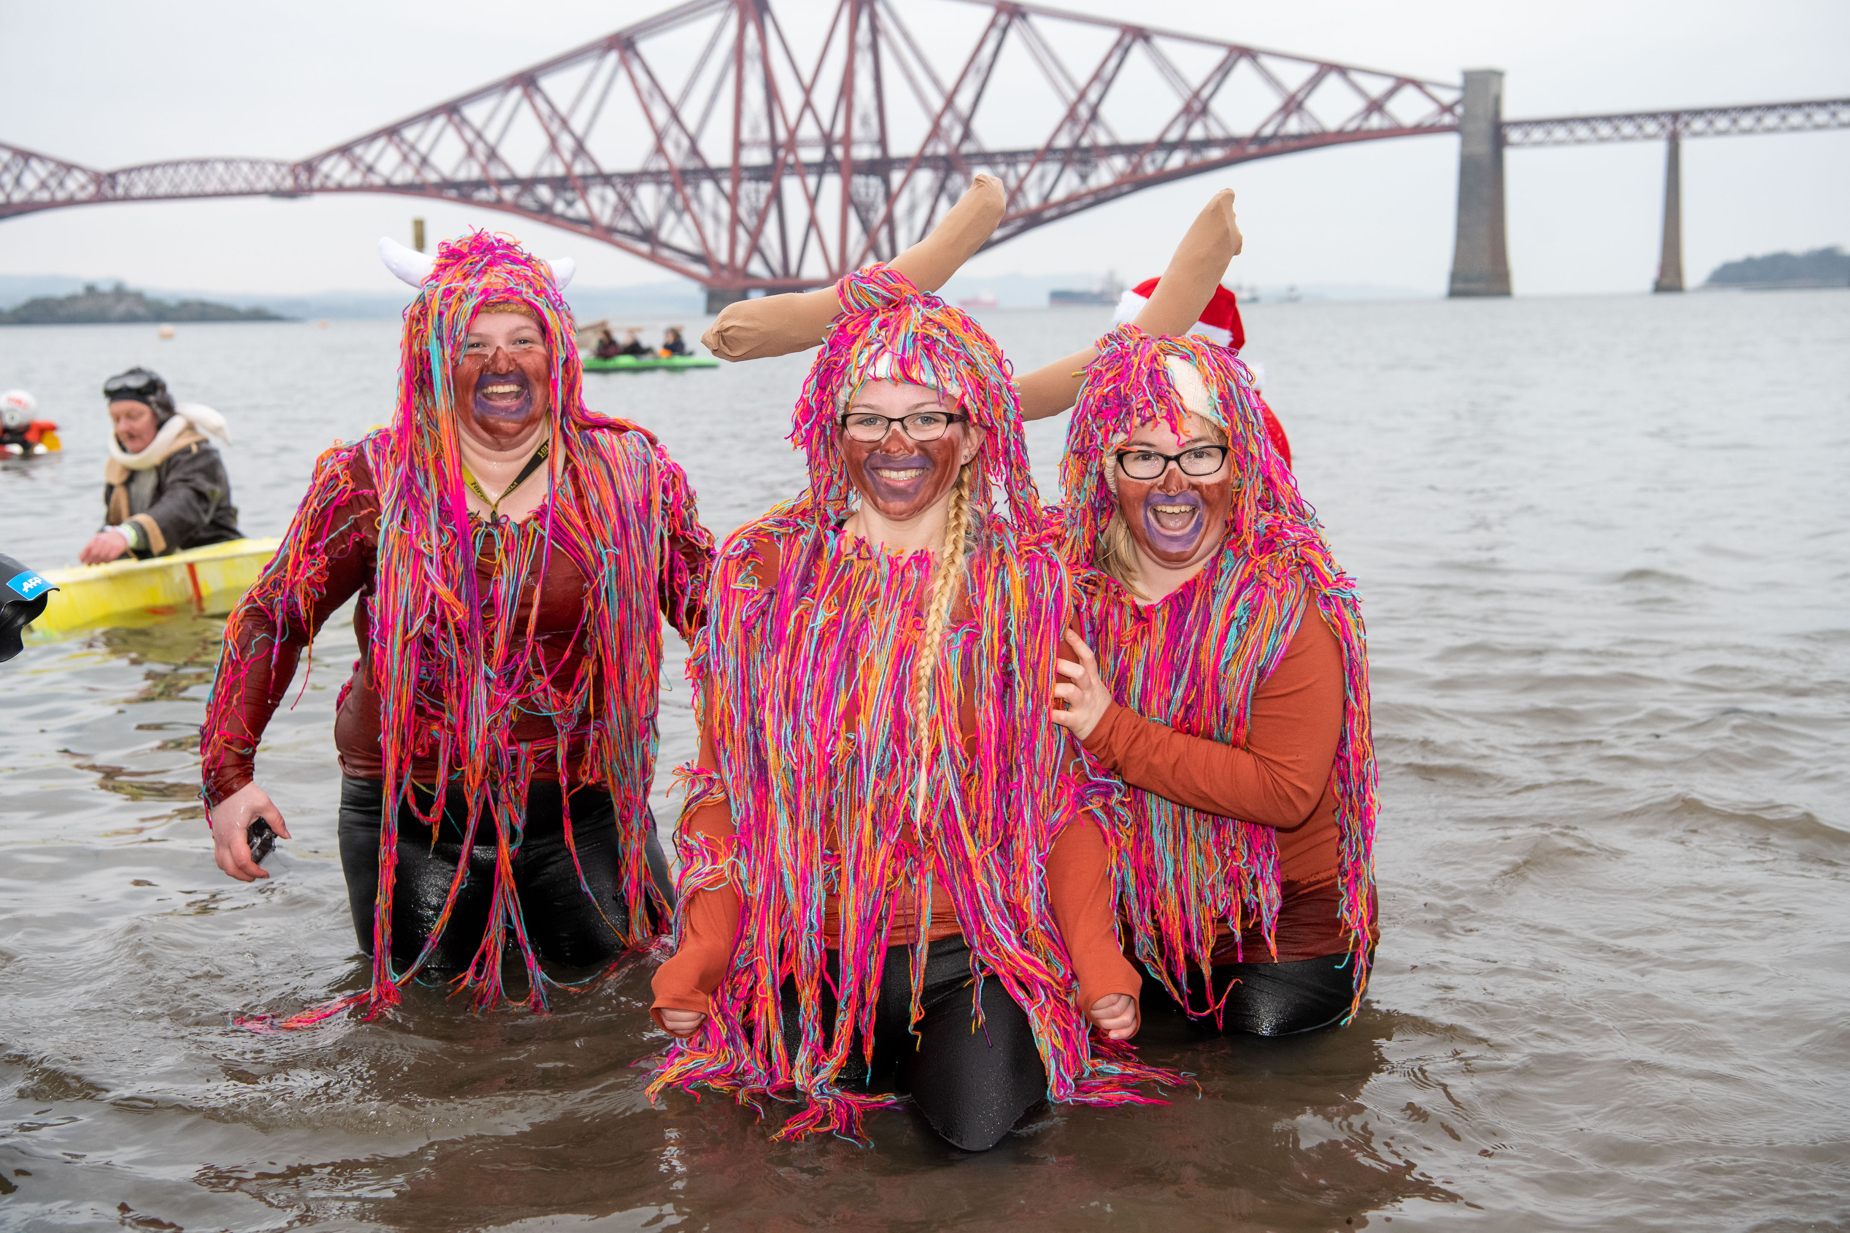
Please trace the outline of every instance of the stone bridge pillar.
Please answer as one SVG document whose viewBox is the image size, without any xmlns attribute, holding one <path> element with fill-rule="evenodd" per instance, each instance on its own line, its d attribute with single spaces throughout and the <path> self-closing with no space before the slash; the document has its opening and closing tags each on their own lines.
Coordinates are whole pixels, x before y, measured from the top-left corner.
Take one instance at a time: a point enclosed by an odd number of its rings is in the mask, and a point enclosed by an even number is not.
<svg viewBox="0 0 1850 1233">
<path fill-rule="evenodd" d="M 1501 96 L 1504 73 L 1499 69 L 1465 71 L 1460 123 L 1461 140 L 1455 254 L 1449 289 L 1450 296 L 1510 296 L 1511 288 L 1506 244 Z"/>
<path fill-rule="evenodd" d="M 1674 126 L 1667 140 L 1667 160 L 1662 247 L 1659 272 L 1653 288 L 1654 292 L 1681 292 L 1685 290 L 1682 256 L 1680 216 L 1680 138 Z"/>
</svg>

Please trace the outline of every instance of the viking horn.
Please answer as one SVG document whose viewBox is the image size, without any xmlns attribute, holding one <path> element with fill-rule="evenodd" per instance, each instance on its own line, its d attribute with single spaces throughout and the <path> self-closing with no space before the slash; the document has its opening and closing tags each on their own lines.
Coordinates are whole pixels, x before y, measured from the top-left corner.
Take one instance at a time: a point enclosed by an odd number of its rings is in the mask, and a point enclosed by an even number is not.
<svg viewBox="0 0 1850 1233">
<path fill-rule="evenodd" d="M 387 237 L 381 237 L 378 246 L 381 259 L 385 266 L 402 281 L 415 288 L 421 288 L 434 266 L 435 257 L 411 249 Z"/>
<path fill-rule="evenodd" d="M 554 259 L 545 259 L 545 263 L 552 273 L 557 289 L 562 292 L 571 283 L 576 271 L 576 264 L 574 259 L 568 258 L 556 258 Z"/>
</svg>

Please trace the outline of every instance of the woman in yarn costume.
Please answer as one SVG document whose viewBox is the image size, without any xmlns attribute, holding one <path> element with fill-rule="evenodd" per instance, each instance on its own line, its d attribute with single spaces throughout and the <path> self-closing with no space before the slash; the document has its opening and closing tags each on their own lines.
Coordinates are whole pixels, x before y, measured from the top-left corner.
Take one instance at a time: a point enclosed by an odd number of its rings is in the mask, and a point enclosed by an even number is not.
<svg viewBox="0 0 1850 1233">
<path fill-rule="evenodd" d="M 1048 716 L 1054 651 L 1072 596 L 1053 546 L 1033 537 L 1043 518 L 1027 467 L 1014 391 L 999 350 L 971 319 L 919 290 L 894 267 L 875 265 L 841 280 L 837 319 L 796 403 L 792 436 L 809 458 L 808 491 L 739 531 L 723 545 L 710 590 L 712 610 L 689 668 L 700 702 L 703 741 L 678 834 L 683 866 L 676 951 L 655 976 L 656 1020 L 680 1037 L 654 1087 L 707 1085 L 754 1104 L 764 1095 L 801 1103 L 778 1137 L 828 1131 L 859 1140 L 865 1111 L 900 1102 L 882 1087 L 890 1071 L 939 1135 L 964 1150 L 987 1150 L 1043 1098 L 1109 1105 L 1139 1100 L 1133 1084 L 1154 1074 L 1104 1039 L 1133 1033 L 1140 980 L 1117 945 L 1108 852 L 1098 820 L 1114 793 L 1086 776 Z M 983 235 L 1001 212 L 992 180 L 971 191 L 996 206 Z M 991 506 L 992 484 L 1006 493 L 1009 519 Z"/>
<path fill-rule="evenodd" d="M 323 454 L 280 550 L 230 618 L 202 739 L 205 790 L 220 868 L 245 881 L 268 875 L 251 859 L 247 830 L 259 815 L 288 837 L 281 813 L 253 777 L 254 751 L 321 624 L 353 594 L 360 657 L 339 699 L 335 738 L 343 774 L 339 838 L 356 934 L 373 959 L 371 988 L 290 1021 L 309 1023 L 358 1002 L 371 1014 L 398 1001 L 401 986 L 421 973 L 449 972 L 480 1008 L 501 998 L 503 949 L 516 949 L 527 973 L 527 1005 L 543 1010 L 548 982 L 540 958 L 583 967 L 648 942 L 671 907 L 647 801 L 653 771 L 662 616 L 688 637 L 699 624 L 712 547 L 684 475 L 646 430 L 586 408 L 573 322 L 553 269 L 504 238 L 478 231 L 440 247 L 434 262 L 382 241 L 382 256 L 419 294 L 406 311 L 396 412 L 389 427 Z"/>
<path fill-rule="evenodd" d="M 1119 848 L 1120 902 L 1138 958 L 1187 1015 L 1225 1027 L 1274 1036 L 1348 1021 L 1362 996 L 1377 930 L 1372 858 L 1377 799 L 1364 632 L 1353 582 L 1337 567 L 1314 514 L 1267 435 L 1249 369 L 1231 352 L 1197 337 L 1156 337 L 1124 325 L 1102 339 L 1078 399 L 1061 468 L 1068 506 L 1066 552 L 1088 598 L 1089 643 L 1070 635 L 1058 719 L 1129 786 L 1129 828 Z"/>
</svg>

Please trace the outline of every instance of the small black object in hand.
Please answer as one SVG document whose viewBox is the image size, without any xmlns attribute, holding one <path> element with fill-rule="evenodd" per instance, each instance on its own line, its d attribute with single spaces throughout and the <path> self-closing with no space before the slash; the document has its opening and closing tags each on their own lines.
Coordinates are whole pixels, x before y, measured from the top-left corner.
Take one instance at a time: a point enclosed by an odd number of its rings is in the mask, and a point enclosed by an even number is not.
<svg viewBox="0 0 1850 1233">
<path fill-rule="evenodd" d="M 265 819 L 258 817 L 252 823 L 247 832 L 247 839 L 252 860 L 261 864 L 273 849 L 278 836 Z"/>
</svg>

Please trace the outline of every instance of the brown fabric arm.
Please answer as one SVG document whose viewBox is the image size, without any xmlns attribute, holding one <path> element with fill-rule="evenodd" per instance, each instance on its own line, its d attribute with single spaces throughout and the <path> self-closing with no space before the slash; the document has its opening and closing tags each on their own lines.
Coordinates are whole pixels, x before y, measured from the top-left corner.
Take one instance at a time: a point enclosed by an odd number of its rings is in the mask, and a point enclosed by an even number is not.
<svg viewBox="0 0 1850 1233">
<path fill-rule="evenodd" d="M 828 325 L 841 311 L 834 285 L 810 291 L 741 301 L 725 307 L 700 340 L 718 358 L 734 361 L 786 354 L 818 346 Z M 962 197 L 925 238 L 892 260 L 890 265 L 922 292 L 933 293 L 986 242 L 1003 215 L 1007 196 L 999 179 L 980 172 Z"/>
<path fill-rule="evenodd" d="M 330 465 L 348 467 L 344 484 L 318 466 L 308 494 L 293 519 L 282 548 L 228 618 L 221 657 L 201 736 L 202 771 L 205 801 L 211 809 L 253 780 L 255 752 L 269 721 L 293 680 L 299 656 L 334 612 L 373 578 L 380 507 L 370 472 L 356 451 Z M 321 569 L 296 579 L 286 578 L 278 566 L 291 549 L 319 562 Z"/>
<path fill-rule="evenodd" d="M 1192 808 L 1286 830 L 1298 828 L 1311 816 L 1329 781 L 1339 738 L 1344 700 L 1344 680 L 1340 644 L 1314 607 L 1309 607 L 1278 669 L 1255 690 L 1245 744 L 1240 746 L 1180 733 L 1113 703 L 1083 745 L 1127 783 Z"/>
<path fill-rule="evenodd" d="M 1233 210 L 1234 192 L 1225 188 L 1215 194 L 1184 236 L 1149 301 L 1132 322 L 1149 335 L 1178 335 L 1186 333 L 1198 320 L 1233 257 L 1244 247 Z M 1058 414 L 1075 404 L 1085 369 L 1099 356 L 1096 347 L 1089 347 L 1026 374 L 1017 383 L 1023 420 L 1033 420 Z"/>
<path fill-rule="evenodd" d="M 1116 929 L 1115 889 L 1108 846 L 1096 822 L 1088 814 L 1067 825 L 1056 839 L 1047 859 L 1046 871 L 1049 900 L 1078 979 L 1078 1004 L 1082 1014 L 1103 997 L 1122 992 L 1140 1001 L 1142 978 L 1125 956 Z"/>
<path fill-rule="evenodd" d="M 737 938 L 741 909 L 740 891 L 730 880 L 722 887 L 690 892 L 683 907 L 682 937 L 676 952 L 658 968 L 652 980 L 651 1015 L 661 1027 L 660 1011 L 666 1009 L 711 1014 L 710 995 L 716 990 L 730 965 Z M 677 829 L 708 837 L 729 847 L 736 833 L 728 801 L 705 804 L 682 818 Z M 696 766 L 705 771 L 717 770 L 717 760 L 710 733 L 703 727 Z"/>
</svg>

